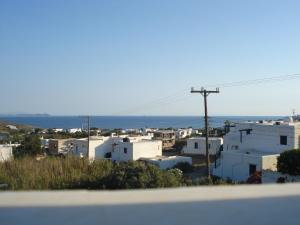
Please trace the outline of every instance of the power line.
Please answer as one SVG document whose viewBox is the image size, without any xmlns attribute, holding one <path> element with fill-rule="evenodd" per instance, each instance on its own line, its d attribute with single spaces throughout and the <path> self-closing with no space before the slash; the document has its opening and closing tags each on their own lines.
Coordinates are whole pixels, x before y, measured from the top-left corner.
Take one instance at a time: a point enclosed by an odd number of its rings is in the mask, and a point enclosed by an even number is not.
<svg viewBox="0 0 300 225">
<path fill-rule="evenodd" d="M 245 86 L 252 85 L 260 84 L 265 83 L 269 83 L 285 81 L 289 80 L 298 79 L 300 78 L 300 74 L 293 74 L 289 75 L 286 75 L 276 76 L 265 78 L 256 79 L 250 80 L 240 81 L 234 82 L 222 83 L 210 85 L 206 85 L 205 87 L 214 87 L 216 86 L 224 88 L 229 87 Z"/>
<path fill-rule="evenodd" d="M 190 96 L 186 96 L 186 92 L 189 88 L 190 87 L 186 87 L 166 96 L 158 98 L 142 104 L 135 107 L 130 108 L 126 110 L 119 111 L 118 113 L 115 113 L 115 115 L 121 115 L 134 113 L 141 112 L 155 109 L 167 106 L 184 100 L 188 98 Z M 300 74 L 291 74 L 289 75 L 285 75 L 268 77 L 264 78 L 249 80 L 233 82 L 227 82 L 215 84 L 205 85 L 206 88 L 216 87 L 227 88 L 252 85 L 264 84 L 268 83 L 281 82 L 289 80 L 299 79 L 300 78 Z"/>
<path fill-rule="evenodd" d="M 188 89 L 182 89 L 179 93 L 179 91 L 171 95 L 169 95 L 165 97 L 159 98 L 155 100 L 149 101 L 151 102 L 144 103 L 135 107 L 131 108 L 130 109 L 121 111 L 115 114 L 127 114 L 133 112 L 137 113 L 136 112 L 147 109 L 156 108 L 156 106 L 161 107 L 159 106 L 164 106 L 187 99 L 189 97 L 186 93 L 186 90 Z"/>
</svg>

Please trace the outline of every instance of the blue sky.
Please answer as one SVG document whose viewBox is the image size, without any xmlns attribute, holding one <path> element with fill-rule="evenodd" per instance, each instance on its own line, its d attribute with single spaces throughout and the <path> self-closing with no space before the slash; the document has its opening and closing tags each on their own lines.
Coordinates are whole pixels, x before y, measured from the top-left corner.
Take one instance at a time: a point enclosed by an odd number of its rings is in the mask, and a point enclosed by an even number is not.
<svg viewBox="0 0 300 225">
<path fill-rule="evenodd" d="M 235 1 L 166 0 L 90 1 L 64 0 L 30 1 L 0 0 L 0 84 L 1 105 L 0 113 L 48 113 L 56 115 L 77 115 L 81 114 L 104 115 L 196 115 L 203 114 L 203 100 L 200 96 L 189 94 L 189 88 L 221 83 L 300 73 L 300 1 L 280 0 Z M 299 80 L 221 89 L 221 94 L 209 96 L 209 111 L 211 115 L 289 115 L 293 109 L 299 112 L 300 108 L 297 102 L 300 93 Z"/>
</svg>

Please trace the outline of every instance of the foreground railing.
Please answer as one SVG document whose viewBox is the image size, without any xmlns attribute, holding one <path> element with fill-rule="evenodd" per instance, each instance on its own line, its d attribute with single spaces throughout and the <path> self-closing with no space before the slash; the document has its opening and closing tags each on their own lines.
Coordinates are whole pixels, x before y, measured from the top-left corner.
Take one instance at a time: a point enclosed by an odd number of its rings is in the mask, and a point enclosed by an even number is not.
<svg viewBox="0 0 300 225">
<path fill-rule="evenodd" d="M 207 225 L 226 224 L 230 225 L 247 224 L 298 225 L 300 220 L 299 212 L 300 202 L 300 184 L 283 184 L 285 185 L 235 186 L 227 186 L 168 189 L 162 190 L 107 191 L 71 191 L 49 192 L 0 192 L 0 224 L 7 225 L 21 224 L 44 225 L 70 224 L 75 225 L 81 224 L 85 225 L 98 224 L 109 225 L 113 224 L 120 225 L 157 225 L 162 224 L 195 225 L 203 224 Z"/>
</svg>

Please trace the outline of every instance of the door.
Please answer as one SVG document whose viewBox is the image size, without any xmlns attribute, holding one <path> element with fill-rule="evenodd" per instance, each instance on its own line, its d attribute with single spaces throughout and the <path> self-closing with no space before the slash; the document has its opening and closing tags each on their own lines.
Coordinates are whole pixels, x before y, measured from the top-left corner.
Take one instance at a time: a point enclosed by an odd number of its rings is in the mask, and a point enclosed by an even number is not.
<svg viewBox="0 0 300 225">
<path fill-rule="evenodd" d="M 256 171 L 256 165 L 254 164 L 249 164 L 249 176 L 253 175 Z"/>
</svg>

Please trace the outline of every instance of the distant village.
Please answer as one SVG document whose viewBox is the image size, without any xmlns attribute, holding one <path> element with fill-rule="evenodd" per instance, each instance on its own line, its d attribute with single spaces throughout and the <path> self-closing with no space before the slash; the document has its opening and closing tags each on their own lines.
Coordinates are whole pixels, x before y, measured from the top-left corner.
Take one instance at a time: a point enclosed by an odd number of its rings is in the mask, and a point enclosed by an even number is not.
<svg viewBox="0 0 300 225">
<path fill-rule="evenodd" d="M 174 129 L 155 129 L 151 128 L 141 129 L 134 129 L 102 130 L 95 128 L 90 128 L 90 137 L 80 137 L 85 135 L 87 131 L 81 128 L 74 128 L 65 130 L 60 128 L 31 130 L 31 132 L 36 132 L 40 133 L 41 145 L 45 155 L 40 157 L 53 156 L 57 156 L 64 157 L 70 155 L 91 160 L 104 159 L 116 162 L 141 161 L 155 165 L 161 169 L 171 169 L 179 163 L 185 163 L 191 165 L 203 163 L 206 155 L 205 140 L 203 130 L 190 128 Z M 298 149 L 300 145 L 300 123 L 299 116 L 293 116 L 282 120 L 274 121 L 249 121 L 238 123 L 227 123 L 221 128 L 210 129 L 208 146 L 211 164 L 210 167 L 212 175 L 224 179 L 228 179 L 239 182 L 245 182 L 252 176 L 260 174 L 262 183 L 273 183 L 277 182 L 279 178 L 284 178 L 286 182 L 300 180 L 300 177 L 282 174 L 277 171 L 277 161 L 279 154 L 285 151 L 293 149 Z M 1 143 L 0 148 L 0 161 L 13 160 L 13 148 L 19 147 L 20 143 L 9 143 L 9 135 L 4 132 L 0 132 L 0 139 Z M 18 128 L 14 125 L 7 125 L 6 128 L 17 132 Z M 56 136 L 64 138 L 46 138 Z M 74 135 L 79 137 L 74 139 Z"/>
</svg>

